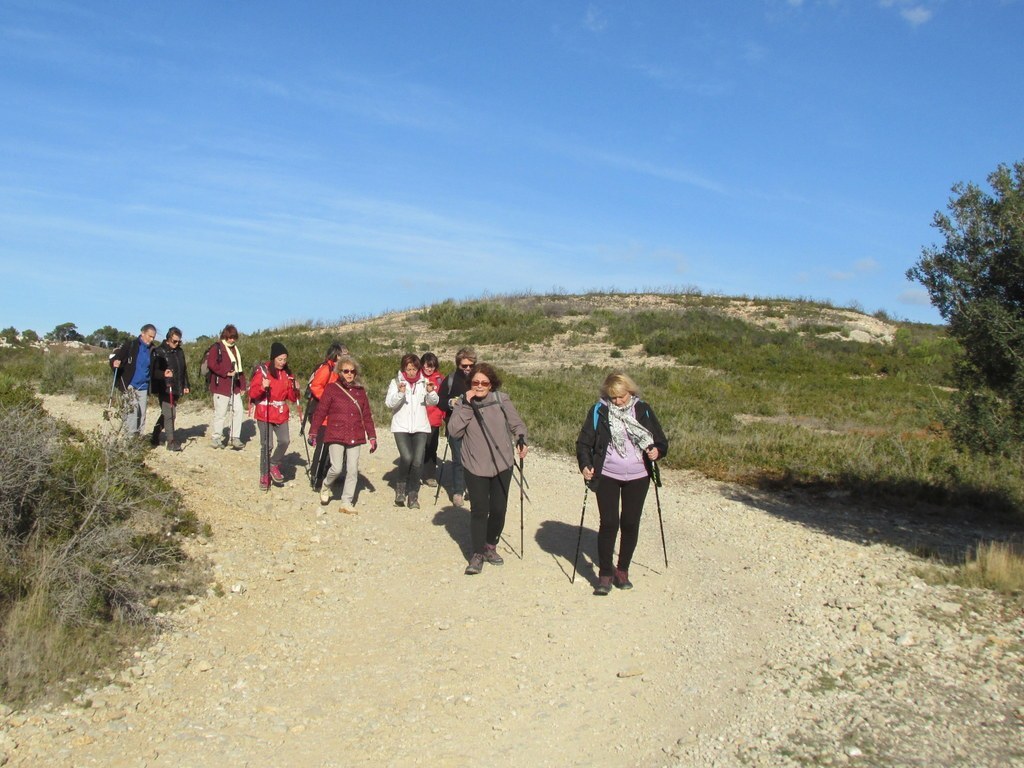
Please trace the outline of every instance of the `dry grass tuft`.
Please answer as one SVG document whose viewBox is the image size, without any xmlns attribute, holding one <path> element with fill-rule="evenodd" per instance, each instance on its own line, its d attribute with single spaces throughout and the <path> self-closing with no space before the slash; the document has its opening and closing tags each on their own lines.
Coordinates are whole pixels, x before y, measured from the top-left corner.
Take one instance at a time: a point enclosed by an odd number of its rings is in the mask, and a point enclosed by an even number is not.
<svg viewBox="0 0 1024 768">
<path fill-rule="evenodd" d="M 1019 594 L 1024 592 L 1024 544 L 1011 542 L 982 542 L 969 554 L 966 563 L 958 569 L 959 576 L 958 582 L 965 586 L 981 587 L 995 590 L 1007 594 Z"/>
</svg>

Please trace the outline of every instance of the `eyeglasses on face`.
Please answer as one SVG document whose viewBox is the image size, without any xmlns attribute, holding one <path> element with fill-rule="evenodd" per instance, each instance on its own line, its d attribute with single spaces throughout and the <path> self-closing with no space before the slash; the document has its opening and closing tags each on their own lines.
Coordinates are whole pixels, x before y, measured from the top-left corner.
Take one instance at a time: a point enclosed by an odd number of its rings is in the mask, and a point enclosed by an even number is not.
<svg viewBox="0 0 1024 768">
<path fill-rule="evenodd" d="M 169 339 L 168 342 L 170 344 L 177 345 L 181 343 L 181 339 L 179 338 L 175 338 L 177 339 Z"/>
<path fill-rule="evenodd" d="M 463 370 L 469 370 L 473 368 L 475 364 L 471 363 L 465 363 L 459 365 L 459 368 Z"/>
<path fill-rule="evenodd" d="M 488 380 L 484 379 L 475 379 L 470 382 L 473 387 L 488 388 L 492 385 Z"/>
<path fill-rule="evenodd" d="M 355 374 L 356 370 L 352 368 L 344 368 L 339 371 L 343 374 Z"/>
</svg>

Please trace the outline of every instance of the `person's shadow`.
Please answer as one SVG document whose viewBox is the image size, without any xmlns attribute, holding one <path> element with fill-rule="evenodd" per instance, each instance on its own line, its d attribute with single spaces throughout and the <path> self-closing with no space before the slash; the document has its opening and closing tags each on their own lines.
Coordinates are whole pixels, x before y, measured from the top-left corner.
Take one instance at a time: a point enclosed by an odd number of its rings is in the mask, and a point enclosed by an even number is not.
<svg viewBox="0 0 1024 768">
<path fill-rule="evenodd" d="M 440 508 L 435 514 L 432 521 L 434 525 L 444 527 L 449 536 L 459 547 L 463 553 L 464 557 L 468 560 L 472 554 L 469 509 L 465 508 L 460 508 L 453 505 L 447 505 Z"/>
<path fill-rule="evenodd" d="M 575 565 L 577 576 L 585 579 L 592 584 L 597 585 L 598 575 L 592 556 L 588 557 L 588 553 L 595 553 L 597 549 L 597 532 L 586 527 L 582 528 L 559 521 L 548 520 L 541 523 L 535 535 L 535 541 L 542 550 L 550 554 L 567 578 L 571 580 L 578 546 L 579 558 Z"/>
</svg>

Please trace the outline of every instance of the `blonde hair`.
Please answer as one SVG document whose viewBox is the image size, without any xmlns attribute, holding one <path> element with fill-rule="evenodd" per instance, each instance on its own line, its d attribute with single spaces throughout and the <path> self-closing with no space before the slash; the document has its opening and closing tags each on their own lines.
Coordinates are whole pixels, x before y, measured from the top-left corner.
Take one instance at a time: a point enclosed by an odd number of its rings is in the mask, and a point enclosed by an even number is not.
<svg viewBox="0 0 1024 768">
<path fill-rule="evenodd" d="M 638 395 L 639 391 L 637 384 L 626 374 L 619 372 L 612 372 L 605 380 L 601 389 L 601 396 L 609 399 L 613 397 L 618 397 L 624 394 Z"/>
</svg>

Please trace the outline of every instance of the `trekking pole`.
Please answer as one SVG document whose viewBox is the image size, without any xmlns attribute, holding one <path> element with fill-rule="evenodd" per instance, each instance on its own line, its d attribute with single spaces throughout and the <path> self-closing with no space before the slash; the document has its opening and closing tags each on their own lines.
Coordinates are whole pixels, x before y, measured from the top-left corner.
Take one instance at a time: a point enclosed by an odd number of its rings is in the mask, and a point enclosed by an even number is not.
<svg viewBox="0 0 1024 768">
<path fill-rule="evenodd" d="M 505 502 L 507 508 L 508 493 L 509 489 L 506 485 L 501 476 L 501 471 L 498 466 L 494 448 L 495 444 L 492 438 L 484 420 L 479 405 L 472 399 L 468 401 L 480 426 L 489 450 L 499 483 L 505 496 Z M 518 555 L 522 560 L 522 551 Z M 511 474 L 514 480 L 514 471 Z M 513 457 L 513 468 L 514 466 L 514 455 Z"/>
<path fill-rule="evenodd" d="M 520 452 L 519 465 L 520 481 L 520 542 L 521 546 L 520 551 L 522 560 L 525 553 L 524 542 L 524 506 L 525 484 L 525 479 L 523 470 L 524 466 L 524 458 Z M 521 451 L 525 446 L 525 438 L 521 435 L 518 440 L 518 445 Z"/>
<path fill-rule="evenodd" d="M 583 503 L 579 528 L 577 545 L 575 554 L 573 572 L 570 583 L 573 584 L 577 570 L 577 565 L 581 542 L 583 526 L 589 488 L 585 483 L 585 489 Z"/>
<path fill-rule="evenodd" d="M 234 428 L 234 379 L 237 375 L 232 369 L 231 374 L 231 381 L 227 389 L 227 444 L 230 445 L 231 441 L 231 432 Z M 220 440 L 220 435 L 217 435 L 217 439 Z M 240 433 L 239 438 L 243 437 Z"/>
<path fill-rule="evenodd" d="M 268 363 L 267 371 L 264 375 L 264 383 L 267 385 L 265 389 L 265 415 L 266 419 L 265 424 L 266 448 L 267 485 L 265 489 L 268 493 L 271 485 L 271 477 L 270 473 L 271 467 L 271 433 L 269 417 L 270 415 L 270 396 L 269 367 L 272 363 Z"/>
<path fill-rule="evenodd" d="M 312 485 L 313 482 L 311 472 L 312 472 L 311 461 L 309 450 L 309 443 L 305 436 L 305 431 L 307 420 L 304 416 L 300 429 L 300 439 L 304 446 L 307 459 L 307 461 L 305 469 L 307 476 Z"/>
<path fill-rule="evenodd" d="M 111 416 L 113 400 L 117 379 L 119 371 L 119 367 L 115 367 L 110 391 L 108 399 L 108 404 L 103 415 L 105 420 L 110 420 Z"/>
<path fill-rule="evenodd" d="M 660 470 L 656 461 L 652 461 L 652 472 L 654 483 L 656 500 L 663 551 L 664 560 L 666 568 L 668 567 L 667 550 L 665 538 L 659 492 L 659 488 L 661 484 Z"/>
<path fill-rule="evenodd" d="M 441 481 L 443 477 L 443 472 L 444 464 L 447 458 L 449 448 L 449 444 L 446 434 L 446 439 L 444 452 L 441 463 L 438 469 L 437 486 L 435 493 L 434 505 L 436 506 L 442 486 Z"/>
</svg>

